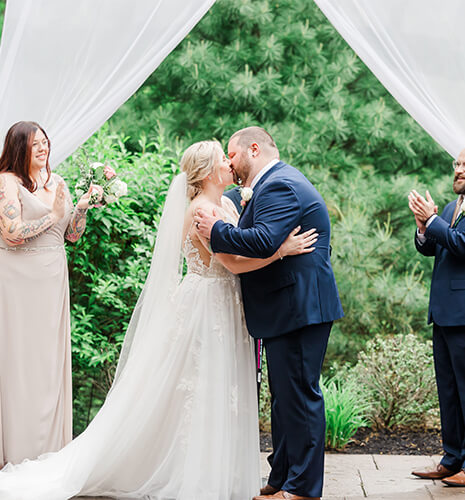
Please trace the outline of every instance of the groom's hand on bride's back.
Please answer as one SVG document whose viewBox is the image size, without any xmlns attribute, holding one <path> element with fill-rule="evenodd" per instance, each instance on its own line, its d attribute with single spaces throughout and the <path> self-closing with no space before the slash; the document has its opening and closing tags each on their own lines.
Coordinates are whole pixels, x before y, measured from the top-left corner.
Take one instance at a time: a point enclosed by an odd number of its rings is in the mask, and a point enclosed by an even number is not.
<svg viewBox="0 0 465 500">
<path fill-rule="evenodd" d="M 212 214 L 207 213 L 205 210 L 199 208 L 196 212 L 194 216 L 194 223 L 197 230 L 200 235 L 210 240 L 211 238 L 211 232 L 212 228 L 217 221 L 221 220 L 214 208 Z"/>
</svg>

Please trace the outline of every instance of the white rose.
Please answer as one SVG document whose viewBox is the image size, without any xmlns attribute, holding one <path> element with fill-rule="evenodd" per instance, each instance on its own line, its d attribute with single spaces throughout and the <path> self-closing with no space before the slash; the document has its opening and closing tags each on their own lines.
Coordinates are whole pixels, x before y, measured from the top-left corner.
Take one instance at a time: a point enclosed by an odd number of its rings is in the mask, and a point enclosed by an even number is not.
<svg viewBox="0 0 465 500">
<path fill-rule="evenodd" d="M 116 196 L 108 194 L 106 194 L 105 196 L 104 194 L 104 199 L 107 204 L 113 203 L 117 201 L 118 198 Z"/>
<path fill-rule="evenodd" d="M 245 187 L 241 189 L 241 197 L 243 201 L 248 202 L 252 198 L 253 194 L 253 189 L 249 187 Z"/>
<path fill-rule="evenodd" d="M 115 189 L 113 189 L 115 196 L 119 198 L 120 197 L 127 195 L 128 190 L 127 185 L 126 183 L 118 179 L 114 182 L 113 187 Z"/>
</svg>

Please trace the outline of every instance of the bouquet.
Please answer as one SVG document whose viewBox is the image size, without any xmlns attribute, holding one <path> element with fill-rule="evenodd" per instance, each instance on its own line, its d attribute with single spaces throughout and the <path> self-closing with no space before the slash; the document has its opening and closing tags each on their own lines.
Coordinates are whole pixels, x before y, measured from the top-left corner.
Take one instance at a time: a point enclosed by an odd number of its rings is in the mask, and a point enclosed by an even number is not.
<svg viewBox="0 0 465 500">
<path fill-rule="evenodd" d="M 98 162 L 94 162 L 89 165 L 80 165 L 81 178 L 76 185 L 75 191 L 78 198 L 87 193 L 91 185 L 97 185 L 103 188 L 103 197 L 97 205 L 98 196 L 98 192 L 92 193 L 89 202 L 90 206 L 103 206 L 107 204 L 115 202 L 121 197 L 127 195 L 127 184 L 119 179 L 114 169 L 110 166 Z"/>
</svg>

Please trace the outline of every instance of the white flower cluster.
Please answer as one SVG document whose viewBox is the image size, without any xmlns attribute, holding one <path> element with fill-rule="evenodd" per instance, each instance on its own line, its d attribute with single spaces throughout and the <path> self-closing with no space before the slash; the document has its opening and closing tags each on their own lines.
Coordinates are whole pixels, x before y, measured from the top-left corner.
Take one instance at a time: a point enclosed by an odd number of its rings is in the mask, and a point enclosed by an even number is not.
<svg viewBox="0 0 465 500">
<path fill-rule="evenodd" d="M 244 187 L 240 189 L 240 191 L 241 197 L 244 202 L 249 202 L 253 195 L 253 189 L 249 187 Z"/>
<path fill-rule="evenodd" d="M 121 197 L 127 195 L 128 189 L 126 183 L 117 178 L 112 182 L 108 185 L 107 189 L 104 189 L 104 199 L 106 203 L 112 203 L 117 201 Z"/>
<path fill-rule="evenodd" d="M 95 162 L 89 165 L 80 167 L 81 173 L 81 179 L 77 182 L 75 190 L 78 197 L 79 198 L 89 191 L 91 185 L 103 187 L 103 199 L 98 202 L 98 190 L 93 188 L 89 202 L 90 205 L 99 206 L 115 202 L 121 197 L 127 195 L 127 184 L 118 178 L 115 170 L 108 165 L 99 162 Z"/>
</svg>

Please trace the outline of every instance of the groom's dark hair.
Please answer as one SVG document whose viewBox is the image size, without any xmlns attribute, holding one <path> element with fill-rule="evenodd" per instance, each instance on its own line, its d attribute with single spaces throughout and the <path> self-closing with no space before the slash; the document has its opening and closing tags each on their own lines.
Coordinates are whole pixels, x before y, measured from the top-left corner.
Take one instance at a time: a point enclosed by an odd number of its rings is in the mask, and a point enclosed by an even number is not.
<svg viewBox="0 0 465 500">
<path fill-rule="evenodd" d="M 240 146 L 244 148 L 248 148 L 255 142 L 260 145 L 268 147 L 274 149 L 278 149 L 276 144 L 271 135 L 267 131 L 260 127 L 256 126 L 252 126 L 240 130 L 234 133 L 229 140 L 230 141 L 233 139 L 237 139 Z"/>
</svg>

